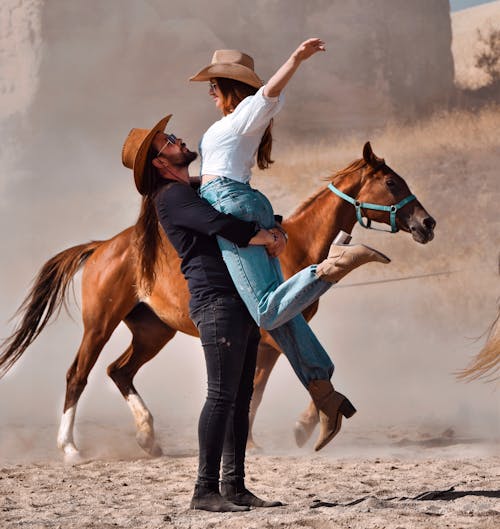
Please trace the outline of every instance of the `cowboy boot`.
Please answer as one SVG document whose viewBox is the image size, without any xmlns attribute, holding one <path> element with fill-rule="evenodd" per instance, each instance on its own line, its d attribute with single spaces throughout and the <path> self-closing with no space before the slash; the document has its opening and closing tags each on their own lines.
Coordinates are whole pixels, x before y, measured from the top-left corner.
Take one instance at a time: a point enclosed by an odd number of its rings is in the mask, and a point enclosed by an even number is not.
<svg viewBox="0 0 500 529">
<path fill-rule="evenodd" d="M 294 434 L 296 443 L 298 447 L 302 447 L 309 439 L 319 421 L 318 411 L 313 401 L 310 401 L 308 408 L 301 414 L 294 427 Z"/>
<path fill-rule="evenodd" d="M 279 501 L 271 501 L 263 500 L 256 496 L 245 487 L 243 479 L 230 482 L 226 482 L 222 481 L 221 486 L 221 496 L 228 501 L 238 506 L 257 507 L 274 507 L 283 506 L 283 503 Z"/>
<path fill-rule="evenodd" d="M 386 264 L 390 262 L 389 258 L 380 252 L 368 246 L 361 244 L 354 245 L 332 244 L 327 258 L 317 265 L 316 272 L 317 277 L 329 282 L 336 283 L 351 271 L 364 264 L 371 262 L 378 262 Z"/>
<path fill-rule="evenodd" d="M 320 433 L 314 449 L 317 451 L 324 447 L 327 443 L 331 441 L 340 430 L 343 416 L 349 418 L 357 411 L 350 401 L 343 395 L 335 390 L 329 380 L 314 380 L 309 383 L 307 388 L 319 412 L 320 428 Z"/>
</svg>

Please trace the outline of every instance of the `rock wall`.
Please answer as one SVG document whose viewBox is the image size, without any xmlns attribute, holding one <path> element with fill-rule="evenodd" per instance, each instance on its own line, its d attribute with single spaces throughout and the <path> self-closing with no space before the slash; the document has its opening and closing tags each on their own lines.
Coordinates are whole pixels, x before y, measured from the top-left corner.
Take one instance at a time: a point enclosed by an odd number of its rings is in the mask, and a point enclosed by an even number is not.
<svg viewBox="0 0 500 529">
<path fill-rule="evenodd" d="M 223 0 L 172 2 L 161 0 L 101 0 L 69 1 L 7 0 L 2 3 L 0 21 L 5 35 L 3 57 L 17 57 L 18 69 L 9 67 L 23 82 L 0 85 L 3 106 L 14 98 L 17 85 L 24 89 L 23 105 L 11 108 L 8 128 L 0 122 L 0 135 L 9 137 L 9 150 L 17 139 L 30 137 L 30 158 L 22 160 L 27 167 L 49 175 L 56 188 L 75 186 L 64 173 L 69 170 L 92 187 L 96 181 L 103 187 L 117 185 L 113 179 L 102 179 L 103 159 L 119 171 L 121 145 L 131 126 L 148 127 L 166 113 L 175 113 L 172 128 L 195 148 L 202 132 L 218 115 L 207 95 L 206 83 L 188 83 L 187 78 L 209 62 L 214 48 L 241 48 L 254 56 L 258 74 L 266 80 L 304 38 L 319 35 L 327 42 L 327 53 L 319 54 L 303 65 L 287 89 L 287 104 L 277 120 L 276 138 L 286 137 L 331 140 L 355 130 L 369 132 L 393 118 L 412 119 L 446 103 L 453 91 L 450 18 L 448 0 L 349 0 L 311 0 L 307 2 L 286 0 L 259 0 L 248 2 Z M 11 36 L 23 37 L 23 48 Z"/>
<path fill-rule="evenodd" d="M 42 9 L 42 31 L 44 54 L 40 72 L 40 88 L 33 111 L 39 120 L 45 120 L 50 112 L 60 119 L 111 131 L 125 122 L 144 124 L 164 113 L 174 111 L 189 132 L 197 137 L 203 128 L 215 115 L 204 86 L 187 83 L 187 77 L 209 62 L 213 48 L 236 47 L 246 50 L 254 56 L 259 74 L 267 79 L 302 39 L 316 34 L 327 40 L 328 52 L 312 59 L 295 78 L 288 91 L 289 103 L 279 121 L 289 132 L 309 130 L 328 133 L 379 125 L 391 116 L 414 117 L 448 100 L 453 89 L 453 68 L 448 0 L 407 0 L 353 1 L 312 0 L 308 2 L 281 0 L 262 0 L 236 3 L 226 0 L 174 3 L 155 0 L 138 2 L 134 0 L 89 0 L 85 2 L 45 2 Z"/>
</svg>

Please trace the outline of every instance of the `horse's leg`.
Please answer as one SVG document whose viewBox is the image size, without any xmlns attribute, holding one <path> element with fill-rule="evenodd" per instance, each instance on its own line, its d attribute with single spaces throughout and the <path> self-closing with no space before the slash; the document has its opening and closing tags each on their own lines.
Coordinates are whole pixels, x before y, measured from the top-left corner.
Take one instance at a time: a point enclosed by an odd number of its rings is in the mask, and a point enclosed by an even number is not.
<svg viewBox="0 0 500 529">
<path fill-rule="evenodd" d="M 84 332 L 81 344 L 74 360 L 67 373 L 66 393 L 63 413 L 58 434 L 58 445 L 65 455 L 65 459 L 71 460 L 78 459 L 78 450 L 74 442 L 73 434 L 77 403 L 87 383 L 88 376 L 104 346 L 118 325 L 132 309 L 137 302 L 134 287 L 134 278 L 133 267 L 129 266 L 130 260 L 126 258 L 130 245 L 125 235 L 121 234 L 114 239 L 104 244 L 90 257 L 85 265 L 82 278 L 82 315 Z"/>
<path fill-rule="evenodd" d="M 258 350 L 256 370 L 254 378 L 254 389 L 251 402 L 249 416 L 249 430 L 247 444 L 247 449 L 261 449 L 255 441 L 253 437 L 253 426 L 257 411 L 261 403 L 264 391 L 271 372 L 275 365 L 278 358 L 281 353 L 278 348 L 267 341 L 268 335 L 260 342 Z"/>
<path fill-rule="evenodd" d="M 85 326 L 82 341 L 74 361 L 68 371 L 66 376 L 67 382 L 66 393 L 63 414 L 59 428 L 57 442 L 58 446 L 64 453 L 66 461 L 73 461 L 79 459 L 79 452 L 75 444 L 73 435 L 75 418 L 78 401 L 87 383 L 88 376 L 96 361 L 102 349 L 121 319 L 114 318 L 108 321 L 103 321 L 102 325 L 95 325 Z"/>
<path fill-rule="evenodd" d="M 162 456 L 162 451 L 155 438 L 152 415 L 139 394 L 133 384 L 133 378 L 142 365 L 151 360 L 177 332 L 161 321 L 147 305 L 141 303 L 135 307 L 131 313 L 124 320 L 133 335 L 132 342 L 125 352 L 114 362 L 107 369 L 108 374 L 115 383 L 126 400 L 131 410 L 136 426 L 136 438 L 139 445 L 149 454 L 153 456 Z"/>
</svg>

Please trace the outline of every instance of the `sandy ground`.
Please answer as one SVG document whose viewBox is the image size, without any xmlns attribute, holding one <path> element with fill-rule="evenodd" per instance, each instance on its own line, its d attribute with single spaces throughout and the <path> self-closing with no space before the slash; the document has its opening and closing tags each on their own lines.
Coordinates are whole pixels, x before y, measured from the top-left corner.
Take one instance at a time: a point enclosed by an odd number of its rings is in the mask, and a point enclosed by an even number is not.
<svg viewBox="0 0 500 529">
<path fill-rule="evenodd" d="M 247 483 L 251 489 L 265 498 L 282 500 L 286 505 L 272 509 L 255 509 L 247 513 L 225 514 L 190 511 L 189 507 L 197 461 L 193 439 L 186 438 L 170 448 L 163 457 L 155 459 L 143 458 L 126 435 L 116 458 L 106 453 L 104 458 L 67 466 L 58 458 L 19 463 L 0 462 L 0 528 L 5 529 L 22 527 L 33 528 L 192 528 L 347 528 L 456 528 L 493 529 L 500 525 L 500 458 L 497 444 L 470 438 L 459 438 L 450 430 L 437 435 L 414 431 L 357 432 L 347 430 L 321 454 L 314 454 L 310 448 L 281 453 L 277 441 L 268 454 L 249 454 L 247 469 Z M 168 440 L 162 437 L 163 447 Z"/>
</svg>

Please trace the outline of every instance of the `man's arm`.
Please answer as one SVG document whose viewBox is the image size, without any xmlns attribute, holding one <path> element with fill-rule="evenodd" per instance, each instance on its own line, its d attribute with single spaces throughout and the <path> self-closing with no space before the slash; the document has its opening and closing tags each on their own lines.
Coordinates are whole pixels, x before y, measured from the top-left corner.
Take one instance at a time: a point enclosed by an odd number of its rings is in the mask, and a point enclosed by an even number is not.
<svg viewBox="0 0 500 529">
<path fill-rule="evenodd" d="M 184 184 L 179 183 L 170 185 L 162 190 L 156 200 L 157 212 L 161 223 L 162 217 L 167 218 L 171 224 L 188 229 L 210 236 L 219 235 L 240 246 L 274 244 L 275 237 L 269 232 L 260 228 L 256 222 L 249 222 L 238 219 L 232 215 L 221 213 L 214 208 L 205 200 L 200 197 L 191 187 Z"/>
</svg>

